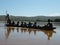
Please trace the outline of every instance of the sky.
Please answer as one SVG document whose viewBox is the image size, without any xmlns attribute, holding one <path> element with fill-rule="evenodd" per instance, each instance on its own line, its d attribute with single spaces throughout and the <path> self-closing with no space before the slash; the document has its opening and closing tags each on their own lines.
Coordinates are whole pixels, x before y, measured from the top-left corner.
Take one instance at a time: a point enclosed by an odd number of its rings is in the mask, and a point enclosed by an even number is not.
<svg viewBox="0 0 60 45">
<path fill-rule="evenodd" d="M 9 15 L 20 16 L 60 16 L 60 0 L 0 0 L 0 15 L 5 15 L 7 10 L 7 13 L 11 14 Z"/>
</svg>

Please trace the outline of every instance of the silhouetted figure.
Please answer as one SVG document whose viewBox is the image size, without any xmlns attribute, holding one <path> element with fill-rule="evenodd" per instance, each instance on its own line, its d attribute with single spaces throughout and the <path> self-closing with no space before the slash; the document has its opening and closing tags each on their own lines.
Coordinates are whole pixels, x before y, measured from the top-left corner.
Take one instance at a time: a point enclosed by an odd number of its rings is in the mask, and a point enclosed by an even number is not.
<svg viewBox="0 0 60 45">
<path fill-rule="evenodd" d="M 29 21 L 28 27 L 32 27 L 32 23 L 30 22 Z"/>
<path fill-rule="evenodd" d="M 22 21 L 20 26 L 23 27 L 24 24 L 23 23 Z"/>
<path fill-rule="evenodd" d="M 11 21 L 8 17 L 7 24 L 11 24 Z"/>
<path fill-rule="evenodd" d="M 17 23 L 17 26 L 19 26 L 19 20 Z"/>
<path fill-rule="evenodd" d="M 52 28 L 53 27 L 52 23 L 49 22 L 52 20 L 48 19 L 48 21 L 47 25 L 43 26 L 43 28 Z"/>
<path fill-rule="evenodd" d="M 14 20 L 12 23 L 13 27 L 15 24 Z"/>
<path fill-rule="evenodd" d="M 36 28 L 37 26 L 36 27 L 36 22 L 34 22 L 33 27 Z"/>
<path fill-rule="evenodd" d="M 24 27 L 27 27 L 27 25 L 25 21 L 24 23 Z"/>
<path fill-rule="evenodd" d="M 7 14 L 6 19 L 7 21 L 9 18 L 9 14 Z"/>
<path fill-rule="evenodd" d="M 41 30 L 41 26 L 38 25 L 37 28 L 39 29 L 40 28 Z"/>
<path fill-rule="evenodd" d="M 49 22 L 52 20 L 48 19 L 48 23 L 47 26 L 52 28 L 53 27 L 52 23 Z"/>
</svg>

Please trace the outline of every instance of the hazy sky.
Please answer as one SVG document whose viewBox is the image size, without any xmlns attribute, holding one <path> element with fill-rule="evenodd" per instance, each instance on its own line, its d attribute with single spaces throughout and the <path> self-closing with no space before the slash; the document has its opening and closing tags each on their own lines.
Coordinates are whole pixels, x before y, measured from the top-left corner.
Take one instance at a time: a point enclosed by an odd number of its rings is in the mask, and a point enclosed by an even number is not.
<svg viewBox="0 0 60 45">
<path fill-rule="evenodd" d="M 15 15 L 24 16 L 41 16 L 39 15 L 46 16 L 53 16 L 60 15 L 60 0 L 0 0 L 0 16 L 2 14 L 6 14 L 6 10 L 7 10 L 9 14 L 13 15 L 17 16 Z"/>
</svg>

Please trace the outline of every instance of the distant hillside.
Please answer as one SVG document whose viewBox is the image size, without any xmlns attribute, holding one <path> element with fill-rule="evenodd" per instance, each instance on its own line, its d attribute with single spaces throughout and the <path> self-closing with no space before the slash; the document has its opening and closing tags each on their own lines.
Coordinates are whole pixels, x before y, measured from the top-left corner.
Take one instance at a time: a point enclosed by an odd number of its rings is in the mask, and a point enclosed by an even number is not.
<svg viewBox="0 0 60 45">
<path fill-rule="evenodd" d="M 45 16 L 40 16 L 30 17 L 18 16 L 10 16 L 10 18 L 13 22 L 13 20 L 16 21 L 47 21 L 49 19 L 53 20 L 51 21 L 59 20 L 60 22 L 60 16 L 53 17 Z M 5 21 L 5 15 L 0 15 L 0 21 Z"/>
<path fill-rule="evenodd" d="M 5 21 L 5 15 L 0 15 L 0 21 Z"/>
</svg>

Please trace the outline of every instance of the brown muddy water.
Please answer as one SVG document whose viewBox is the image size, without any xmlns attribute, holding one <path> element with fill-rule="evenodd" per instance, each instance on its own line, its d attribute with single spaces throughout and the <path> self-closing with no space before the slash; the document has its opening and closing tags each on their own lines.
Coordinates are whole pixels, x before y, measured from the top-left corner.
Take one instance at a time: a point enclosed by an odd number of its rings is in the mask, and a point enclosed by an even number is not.
<svg viewBox="0 0 60 45">
<path fill-rule="evenodd" d="M 30 28 L 24 28 L 18 27 L 20 28 L 16 27 L 8 27 L 4 26 L 5 23 L 4 22 L 0 22 L 0 45 L 60 45 L 60 23 L 59 22 L 55 23 L 54 21 L 53 25 L 57 28 L 56 29 L 48 31 L 47 29 L 47 31 L 45 30 L 31 29 L 32 28 L 28 29 Z M 38 25 L 43 25 L 47 23 L 44 22 L 37 22 Z"/>
</svg>

